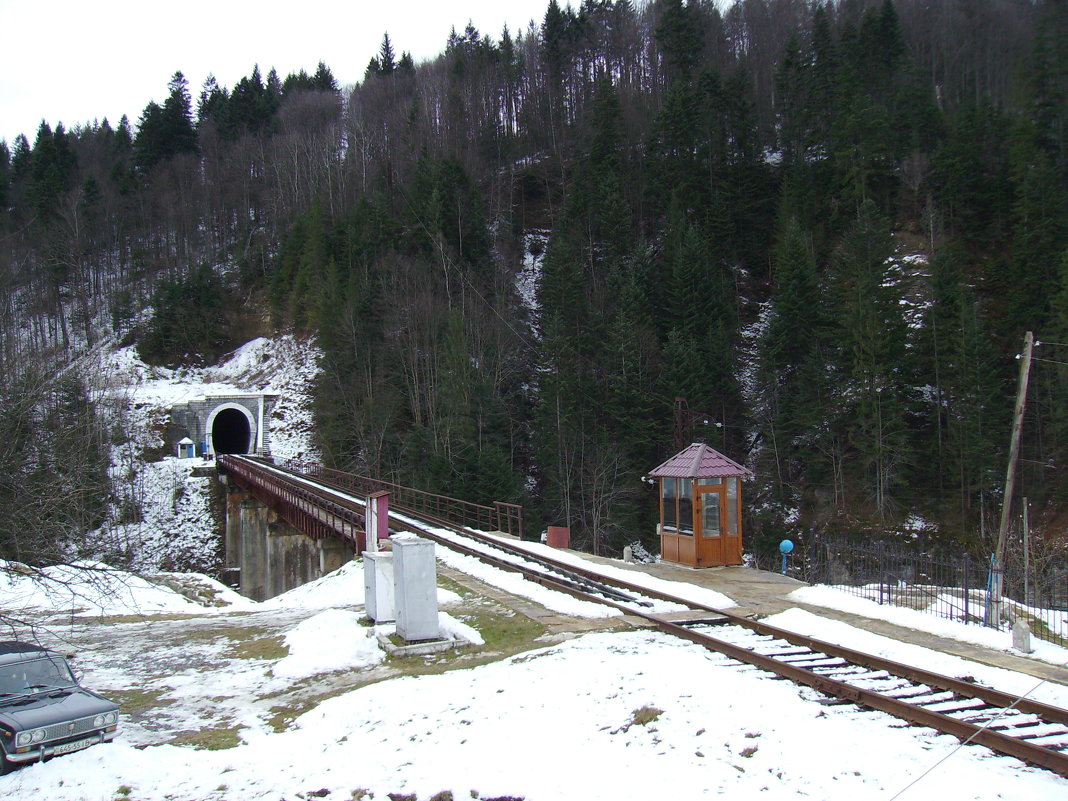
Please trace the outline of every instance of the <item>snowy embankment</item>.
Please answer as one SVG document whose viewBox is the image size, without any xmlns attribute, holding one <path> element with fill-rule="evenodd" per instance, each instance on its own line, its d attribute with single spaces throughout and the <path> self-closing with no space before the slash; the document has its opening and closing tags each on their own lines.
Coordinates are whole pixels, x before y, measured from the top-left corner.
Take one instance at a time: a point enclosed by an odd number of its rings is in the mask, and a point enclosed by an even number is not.
<svg viewBox="0 0 1068 801">
<path fill-rule="evenodd" d="M 968 625 L 936 616 L 923 611 L 885 604 L 880 604 L 828 586 L 816 585 L 794 590 L 789 596 L 792 601 L 813 606 L 839 610 L 874 620 L 882 620 L 902 627 L 922 631 L 942 637 L 997 650 L 1012 651 L 1012 632 L 975 625 Z M 1056 665 L 1066 665 L 1068 661 L 1068 650 L 1032 636 L 1031 642 L 1033 649 L 1029 657 Z M 1040 610 L 1045 614 L 1054 614 L 1049 610 Z"/>
<path fill-rule="evenodd" d="M 216 586 L 215 607 L 201 606 L 198 618 L 86 627 L 98 637 L 95 648 L 83 648 L 78 663 L 88 685 L 105 691 L 156 694 L 162 702 L 157 721 L 125 722 L 119 741 L 28 768 L 0 780 L 0 795 L 66 801 L 109 801 L 119 794 L 147 801 L 210 799 L 278 801 L 328 791 L 323 797 L 345 798 L 413 794 L 421 801 L 448 789 L 454 798 L 508 796 L 534 801 L 714 797 L 797 799 L 895 798 L 921 775 L 923 779 L 900 798 L 1053 799 L 1068 793 L 1068 781 L 920 728 L 900 727 L 881 714 L 813 703 L 816 694 L 656 632 L 592 633 L 475 668 L 436 675 L 393 678 L 346 691 L 335 675 L 356 686 L 382 669 L 383 657 L 373 628 L 361 623 L 362 565 L 353 561 L 329 576 L 258 605 Z M 771 618 L 771 623 L 951 674 L 967 676 L 1011 692 L 1034 690 L 1035 680 L 876 636 L 796 609 Z M 135 608 L 189 612 L 198 605 L 169 591 L 127 579 L 127 594 L 97 594 L 98 614 L 123 614 Z M 226 658 L 226 632 L 239 623 L 255 627 L 282 620 L 280 652 L 254 660 Z M 265 719 L 281 692 L 301 683 L 310 688 L 337 687 L 337 695 L 313 706 L 279 733 Z M 216 725 L 220 709 L 241 732 L 233 747 L 201 751 L 189 745 L 159 744 L 158 727 L 191 732 Z M 53 610 L 60 607 L 32 591 L 25 576 L 0 587 L 0 604 L 8 609 L 15 598 Z M 468 603 L 454 593 L 439 589 L 443 625 L 462 629 Z M 1039 700 L 1068 707 L 1068 688 L 1047 684 L 1032 693 Z M 167 638 L 176 630 L 203 634 L 214 621 L 219 638 L 193 637 L 174 647 Z"/>
<path fill-rule="evenodd" d="M 894 797 L 929 769 L 938 766 L 904 797 L 921 799 L 1062 798 L 1068 781 L 975 748 L 959 749 L 954 738 L 896 725 L 880 714 L 812 703 L 812 692 L 739 667 L 696 646 L 656 633 L 592 634 L 478 668 L 376 683 L 328 700 L 301 716 L 286 733 L 254 732 L 238 746 L 212 752 L 170 745 L 136 748 L 124 740 L 39 765 L 0 780 L 0 790 L 10 797 L 43 797 L 56 801 L 109 800 L 123 787 L 141 801 L 172 799 L 224 799 L 235 801 L 305 797 L 312 793 L 335 798 L 384 797 L 389 793 L 413 794 L 421 801 L 447 789 L 456 797 L 596 800 L 716 797 L 839 800 Z M 318 642 L 345 642 L 357 663 L 363 650 L 352 642 L 352 622 L 344 614 L 321 614 L 307 626 L 318 631 Z M 211 691 L 224 695 L 225 682 Z"/>
<path fill-rule="evenodd" d="M 109 385 L 108 405 L 124 441 L 113 447 L 110 474 L 115 498 L 106 525 L 88 535 L 79 547 L 80 553 L 145 572 L 169 569 L 208 571 L 218 568 L 219 526 L 211 506 L 211 478 L 193 476 L 194 469 L 204 463 L 199 459 L 179 459 L 165 451 L 164 434 L 172 407 L 199 397 L 240 393 L 276 393 L 280 395 L 269 419 L 272 455 L 279 459 L 318 457 L 312 443 L 311 388 L 318 369 L 319 352 L 312 341 L 284 335 L 252 340 L 215 367 L 169 369 L 145 365 L 132 347 L 104 352 L 100 369 Z"/>
</svg>

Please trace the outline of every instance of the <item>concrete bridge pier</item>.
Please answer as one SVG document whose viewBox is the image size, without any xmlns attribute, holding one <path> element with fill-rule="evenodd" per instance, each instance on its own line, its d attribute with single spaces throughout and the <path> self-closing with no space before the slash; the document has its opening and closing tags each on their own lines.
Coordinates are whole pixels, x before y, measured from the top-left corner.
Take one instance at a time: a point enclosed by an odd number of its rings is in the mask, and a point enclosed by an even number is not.
<svg viewBox="0 0 1068 801">
<path fill-rule="evenodd" d="M 249 493 L 228 484 L 225 547 L 225 565 L 228 570 L 239 572 L 239 592 L 253 600 L 262 601 L 319 578 L 337 569 L 354 557 L 354 551 L 351 545 L 337 536 L 314 540 L 292 527 L 275 512 Z"/>
</svg>

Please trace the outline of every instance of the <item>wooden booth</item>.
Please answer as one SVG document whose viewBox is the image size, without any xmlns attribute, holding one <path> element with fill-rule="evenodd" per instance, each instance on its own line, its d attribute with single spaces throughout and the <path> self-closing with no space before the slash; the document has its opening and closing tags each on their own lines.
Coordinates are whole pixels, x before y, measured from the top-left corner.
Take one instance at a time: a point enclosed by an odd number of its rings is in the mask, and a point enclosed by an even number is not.
<svg viewBox="0 0 1068 801">
<path fill-rule="evenodd" d="M 742 477 L 752 476 L 752 472 L 703 443 L 694 443 L 650 472 L 649 477 L 658 479 L 660 490 L 660 520 L 661 556 L 663 560 L 694 567 L 736 565 L 742 563 Z"/>
</svg>

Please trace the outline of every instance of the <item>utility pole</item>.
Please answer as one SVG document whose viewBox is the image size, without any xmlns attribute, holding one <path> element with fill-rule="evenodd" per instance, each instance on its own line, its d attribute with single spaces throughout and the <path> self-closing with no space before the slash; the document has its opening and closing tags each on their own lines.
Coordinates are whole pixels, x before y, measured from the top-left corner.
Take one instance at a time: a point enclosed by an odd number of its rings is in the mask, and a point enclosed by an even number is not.
<svg viewBox="0 0 1068 801">
<path fill-rule="evenodd" d="M 691 441 L 692 417 L 688 407 L 686 398 L 682 397 L 676 397 L 674 407 L 674 445 L 676 452 L 683 450 Z"/>
<path fill-rule="evenodd" d="M 713 425 L 719 429 L 723 429 L 723 423 L 714 420 L 714 416 L 707 413 L 689 409 L 686 397 L 676 397 L 674 405 L 674 443 L 676 451 L 680 451 L 693 442 L 692 435 L 693 424 L 698 421 L 705 426 Z"/>
<path fill-rule="evenodd" d="M 1006 478 L 996 551 L 992 558 L 991 571 L 990 594 L 988 600 L 986 625 L 997 629 L 1002 618 L 1002 600 L 1005 554 L 1012 499 L 1015 488 L 1016 471 L 1029 377 L 1032 350 L 1034 343 L 1032 331 L 1028 331 L 1025 336 L 1023 353 L 1020 358 L 1020 369 L 1017 394 L 1015 405 Z"/>
</svg>

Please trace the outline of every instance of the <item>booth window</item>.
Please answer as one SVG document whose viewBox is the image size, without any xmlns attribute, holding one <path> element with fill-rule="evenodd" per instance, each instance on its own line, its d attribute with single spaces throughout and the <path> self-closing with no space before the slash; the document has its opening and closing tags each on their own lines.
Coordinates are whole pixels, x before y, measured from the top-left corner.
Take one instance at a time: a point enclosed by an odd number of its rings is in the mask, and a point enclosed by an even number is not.
<svg viewBox="0 0 1068 801">
<path fill-rule="evenodd" d="M 665 478 L 661 480 L 662 492 L 662 512 L 663 528 L 667 530 L 677 531 L 677 510 L 676 479 L 672 478 Z"/>
<path fill-rule="evenodd" d="M 693 511 L 693 480 L 685 478 L 662 478 L 661 483 L 662 525 L 663 530 L 686 535 L 692 535 L 694 530 Z"/>
<path fill-rule="evenodd" d="M 693 514 L 693 480 L 681 477 L 678 481 L 678 525 L 679 533 L 684 534 L 693 534 L 694 527 Z"/>
</svg>

